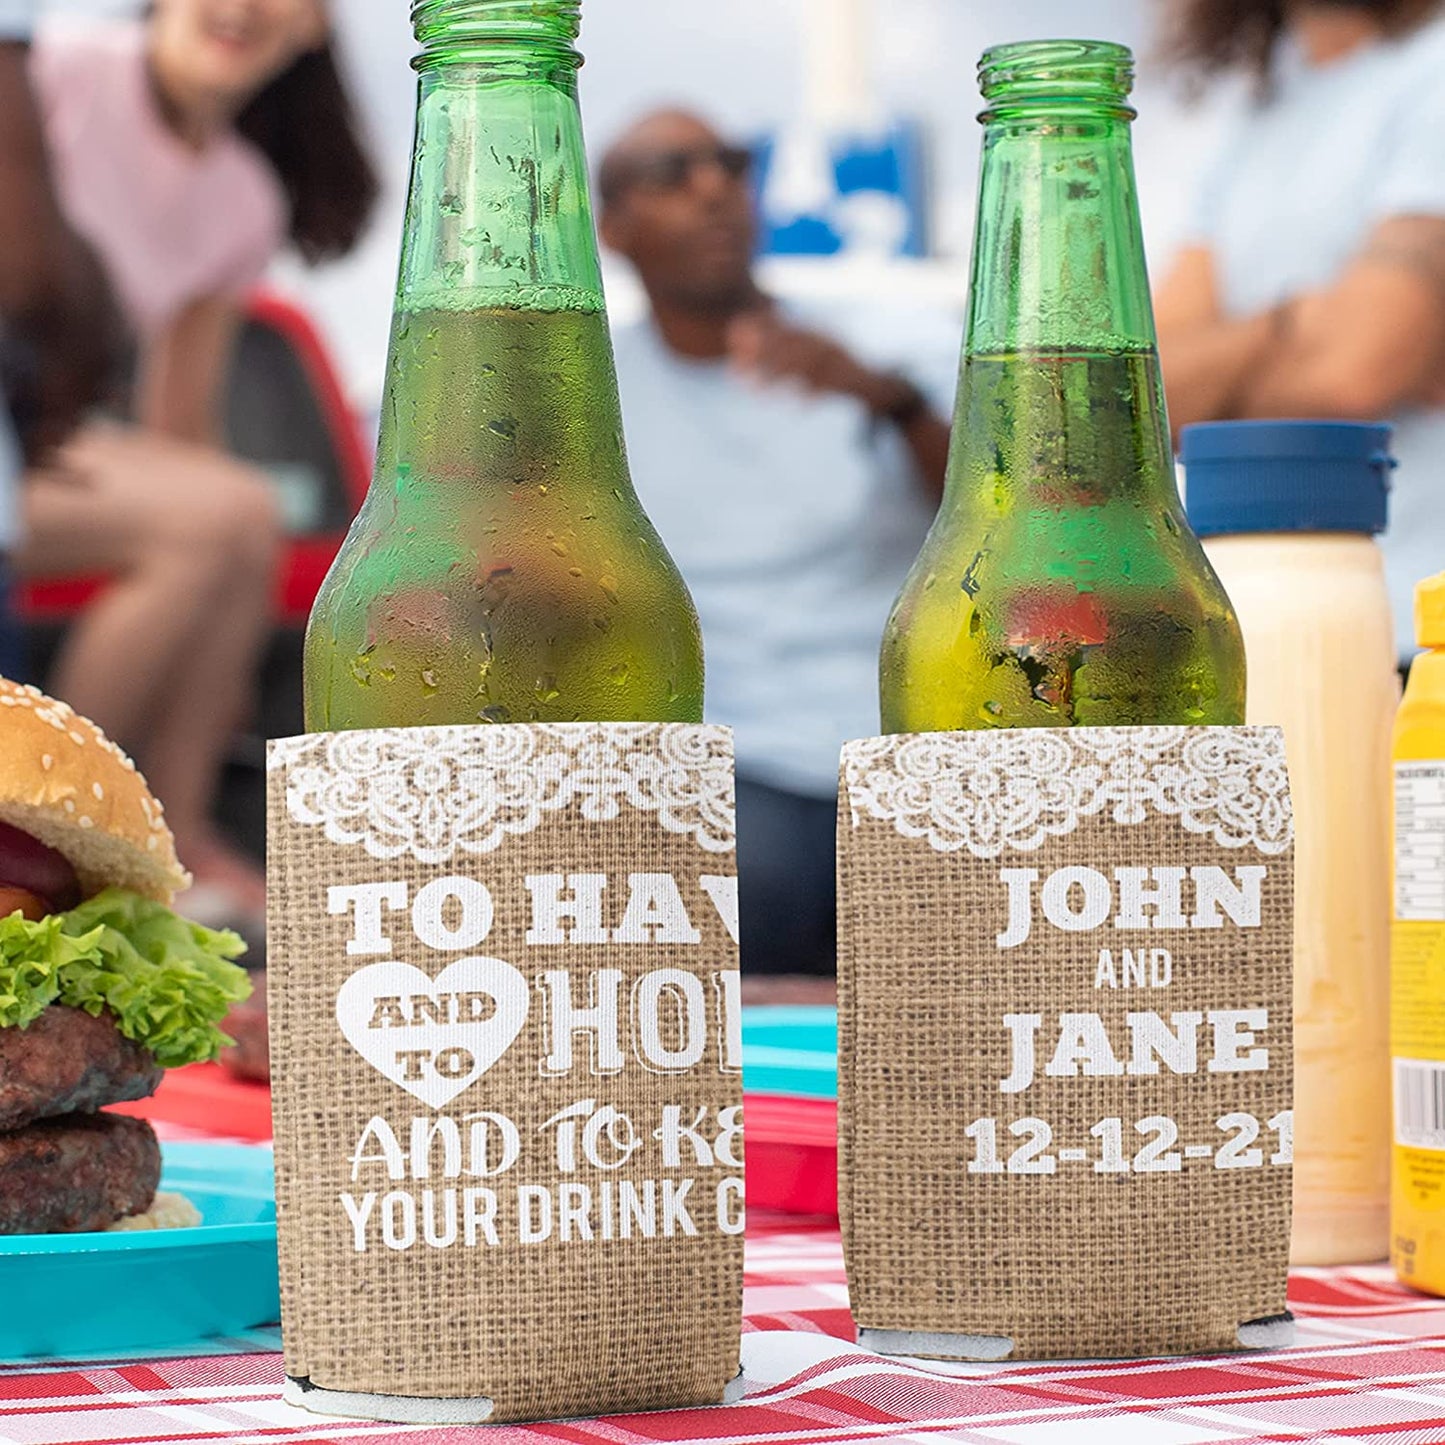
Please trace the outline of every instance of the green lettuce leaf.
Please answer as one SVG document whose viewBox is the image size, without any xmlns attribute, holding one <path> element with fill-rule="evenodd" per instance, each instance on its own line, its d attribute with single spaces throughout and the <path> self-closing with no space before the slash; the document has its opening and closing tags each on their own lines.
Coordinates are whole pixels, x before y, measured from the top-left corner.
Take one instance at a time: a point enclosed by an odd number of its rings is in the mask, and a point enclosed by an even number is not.
<svg viewBox="0 0 1445 1445">
<path fill-rule="evenodd" d="M 61 971 L 73 963 L 99 961 L 100 929 L 74 936 L 64 930 L 65 915 L 51 915 L 39 921 L 29 921 L 17 912 L 0 920 L 0 1027 L 26 1027 L 61 994 Z"/>
<path fill-rule="evenodd" d="M 107 889 L 69 912 L 31 924 L 16 913 L 0 922 L 0 1026 L 29 1024 L 50 1002 L 80 1008 L 94 1016 L 109 1010 L 123 1035 L 148 1049 L 164 1068 L 215 1059 L 228 1039 L 218 1026 L 233 1004 L 247 998 L 252 988 L 245 972 L 231 961 L 245 951 L 245 943 L 234 933 L 211 930 L 179 917 L 167 907 L 121 889 Z"/>
</svg>

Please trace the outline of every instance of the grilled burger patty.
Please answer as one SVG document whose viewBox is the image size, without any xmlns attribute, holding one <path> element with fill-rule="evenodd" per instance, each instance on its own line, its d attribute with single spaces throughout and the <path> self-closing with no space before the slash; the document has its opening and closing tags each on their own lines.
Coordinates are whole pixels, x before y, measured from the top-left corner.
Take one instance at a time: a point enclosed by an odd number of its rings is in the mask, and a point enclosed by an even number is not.
<svg viewBox="0 0 1445 1445">
<path fill-rule="evenodd" d="M 163 1072 L 149 1052 L 121 1035 L 109 1012 L 94 1018 L 82 1010 L 52 1004 L 27 1028 L 0 1028 L 0 1131 L 14 1130 L 41 1119 L 73 1113 L 91 1113 L 109 1104 L 142 1099 L 156 1092 Z"/>
<path fill-rule="evenodd" d="M 0 1137 L 0 1235 L 83 1232 L 104 1229 L 128 1215 L 145 1212 L 152 1205 L 160 1176 L 160 1148 L 154 1132 L 147 1122 L 122 1116 L 100 1114 L 43 1121 Z"/>
</svg>

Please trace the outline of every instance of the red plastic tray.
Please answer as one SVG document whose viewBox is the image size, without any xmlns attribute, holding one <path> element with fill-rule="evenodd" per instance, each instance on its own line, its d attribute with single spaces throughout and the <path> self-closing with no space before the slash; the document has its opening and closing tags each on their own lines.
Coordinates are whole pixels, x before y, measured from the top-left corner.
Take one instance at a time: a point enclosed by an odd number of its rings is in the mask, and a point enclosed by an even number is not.
<svg viewBox="0 0 1445 1445">
<path fill-rule="evenodd" d="M 796 1214 L 837 1216 L 837 1109 L 835 1101 L 748 1093 L 745 1105 L 747 1189 L 748 1206 Z"/>
<path fill-rule="evenodd" d="M 196 1129 L 213 1138 L 255 1142 L 269 1141 L 272 1137 L 270 1090 L 265 1084 L 238 1080 L 218 1064 L 200 1064 L 167 1072 L 155 1097 L 136 1103 L 116 1106 L 115 1112 Z"/>
</svg>

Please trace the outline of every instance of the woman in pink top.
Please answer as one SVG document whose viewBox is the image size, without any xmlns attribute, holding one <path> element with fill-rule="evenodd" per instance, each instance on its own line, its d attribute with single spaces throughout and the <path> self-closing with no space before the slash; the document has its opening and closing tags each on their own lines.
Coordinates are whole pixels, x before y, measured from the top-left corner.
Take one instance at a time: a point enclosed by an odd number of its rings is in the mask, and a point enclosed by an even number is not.
<svg viewBox="0 0 1445 1445">
<path fill-rule="evenodd" d="M 135 337 L 137 365 L 128 425 L 93 423 L 27 479 L 19 570 L 37 577 L 101 571 L 117 579 L 70 629 L 52 689 L 131 748 L 167 808 L 180 850 L 199 880 L 240 913 L 254 912 L 264 897 L 261 872 L 228 845 L 209 818 L 226 745 L 252 697 L 256 659 L 268 633 L 273 579 L 282 535 L 275 496 L 265 478 L 223 454 L 220 401 L 243 296 L 289 239 L 312 262 L 343 254 L 357 241 L 371 208 L 376 186 L 334 61 L 324 0 L 156 0 L 142 23 L 42 29 L 32 59 L 63 210 L 102 259 Z"/>
</svg>

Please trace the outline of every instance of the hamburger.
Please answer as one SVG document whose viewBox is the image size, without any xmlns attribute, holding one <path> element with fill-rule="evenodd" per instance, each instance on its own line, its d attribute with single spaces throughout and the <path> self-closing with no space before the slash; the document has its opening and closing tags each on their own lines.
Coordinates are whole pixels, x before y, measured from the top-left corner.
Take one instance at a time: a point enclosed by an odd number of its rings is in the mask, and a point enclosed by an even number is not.
<svg viewBox="0 0 1445 1445">
<path fill-rule="evenodd" d="M 104 1111 L 110 1105 L 151 1096 L 167 1068 L 216 1059 L 228 1041 L 220 1026 L 228 1011 L 251 992 L 246 973 L 233 962 L 246 948 L 238 936 L 189 922 L 171 910 L 172 899 L 189 885 L 161 808 L 132 762 L 92 724 L 38 690 L 0 679 L 0 1235 L 88 1231 L 151 1224 L 160 1172 L 159 1144 L 149 1123 Z M 164 1197 L 159 1216 L 184 1217 Z"/>
</svg>

